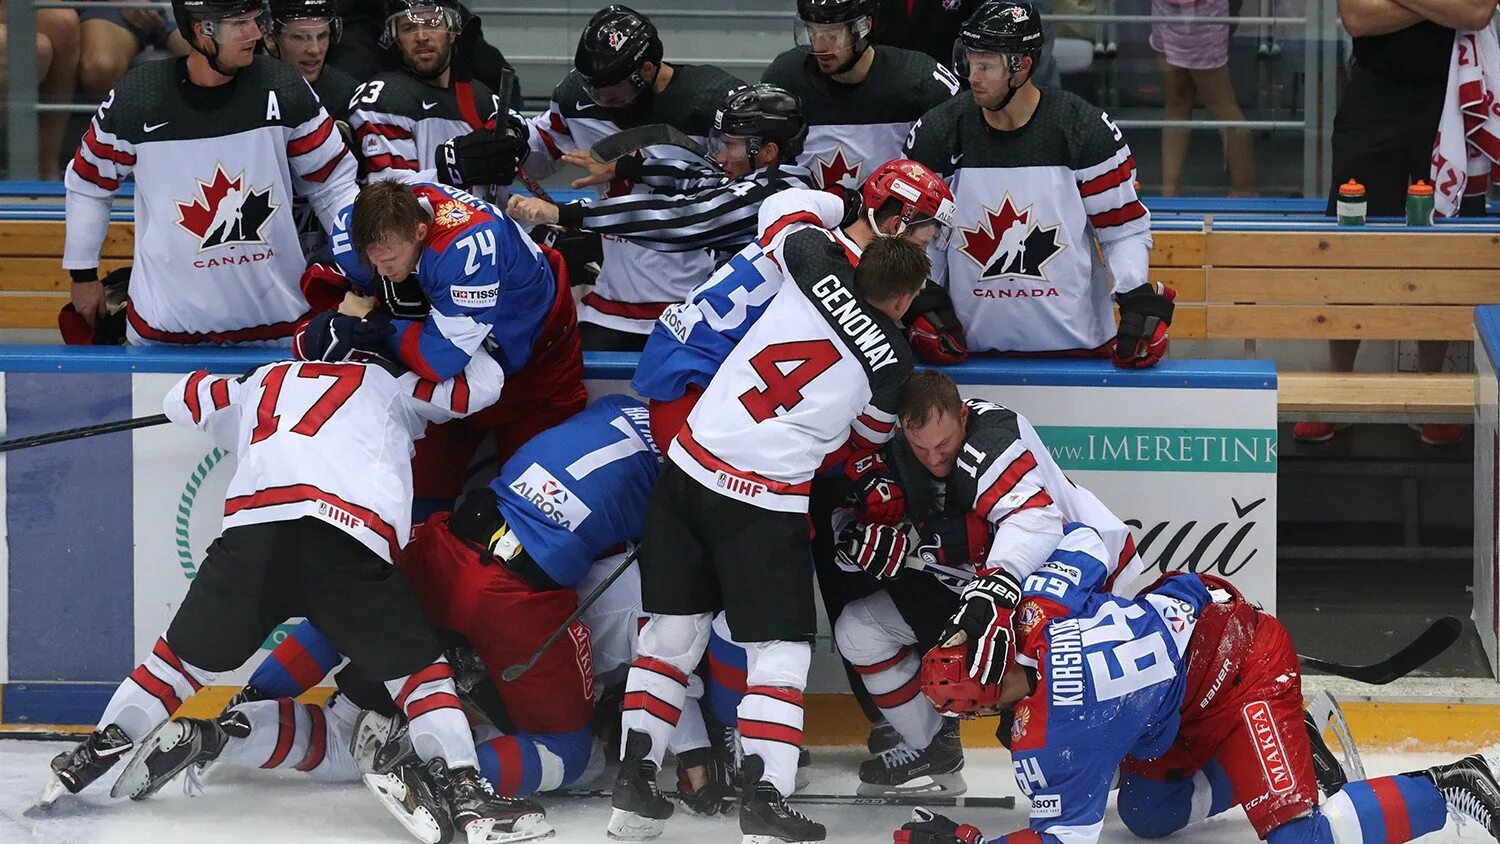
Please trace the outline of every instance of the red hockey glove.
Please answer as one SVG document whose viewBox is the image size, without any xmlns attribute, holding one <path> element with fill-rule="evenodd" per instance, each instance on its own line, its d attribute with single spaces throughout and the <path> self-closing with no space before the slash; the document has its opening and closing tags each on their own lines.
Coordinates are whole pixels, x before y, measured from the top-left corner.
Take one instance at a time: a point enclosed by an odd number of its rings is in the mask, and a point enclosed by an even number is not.
<svg viewBox="0 0 1500 844">
<path fill-rule="evenodd" d="M 964 513 L 940 513 L 917 523 L 919 542 L 915 552 L 926 561 L 953 567 L 971 566 L 980 567 L 987 558 L 993 536 L 993 525 L 975 511 Z"/>
<path fill-rule="evenodd" d="M 946 290 L 936 285 L 927 285 L 915 298 L 903 318 L 910 344 L 917 357 L 924 362 L 939 365 L 949 365 L 963 363 L 967 357 L 966 336 Z"/>
<path fill-rule="evenodd" d="M 960 824 L 944 816 L 936 814 L 926 808 L 916 808 L 913 812 L 912 820 L 893 834 L 893 844 L 984 844 L 985 838 L 978 828 L 968 824 Z"/>
<path fill-rule="evenodd" d="M 1147 283 L 1135 289 L 1115 295 L 1120 312 L 1120 321 L 1113 356 L 1114 365 L 1121 368 L 1148 368 L 1155 365 L 1167 354 L 1169 342 L 1168 331 L 1173 314 L 1176 293 L 1174 289 L 1158 283 Z"/>
<path fill-rule="evenodd" d="M 863 569 L 878 579 L 892 578 L 900 574 L 904 566 L 909 546 L 908 532 L 905 525 L 863 524 L 854 523 L 848 526 L 840 535 L 836 550 L 840 566 L 847 570 Z"/>
<path fill-rule="evenodd" d="M 344 299 L 345 295 L 351 288 L 348 278 L 336 264 L 314 262 L 308 266 L 302 275 L 299 284 L 311 312 L 332 311 L 337 309 Z"/>
<path fill-rule="evenodd" d="M 983 684 L 999 683 L 1015 655 L 1015 636 L 1012 626 L 1012 618 L 1021 597 L 1021 586 L 1015 576 L 1005 569 L 998 569 L 971 580 L 960 595 L 961 607 L 941 633 L 938 640 L 944 648 L 964 644 L 970 677 Z"/>
<path fill-rule="evenodd" d="M 846 474 L 855 484 L 858 491 L 855 503 L 856 514 L 859 521 L 864 524 L 895 525 L 903 521 L 906 514 L 904 493 L 889 465 L 876 453 L 850 461 L 845 465 Z"/>
</svg>

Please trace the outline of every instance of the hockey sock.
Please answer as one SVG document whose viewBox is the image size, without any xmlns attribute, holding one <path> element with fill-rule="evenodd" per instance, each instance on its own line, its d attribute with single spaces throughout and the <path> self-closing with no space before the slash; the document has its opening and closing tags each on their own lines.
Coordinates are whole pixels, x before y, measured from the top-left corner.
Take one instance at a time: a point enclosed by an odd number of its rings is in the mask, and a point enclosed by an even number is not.
<svg viewBox="0 0 1500 844">
<path fill-rule="evenodd" d="M 415 752 L 424 762 L 441 756 L 451 768 L 478 767 L 472 734 L 456 692 L 451 668 L 445 657 L 439 657 L 433 664 L 409 676 L 384 682 L 397 706 L 407 716 L 409 733 Z"/>
<path fill-rule="evenodd" d="M 1349 783 L 1337 794 L 1327 799 L 1320 808 L 1320 814 L 1328 820 L 1332 844 L 1399 844 L 1443 828 L 1447 817 L 1446 804 L 1441 794 L 1431 781 L 1423 777 L 1391 776 Z M 1275 831 L 1267 840 L 1279 844 L 1284 842 L 1274 841 Z"/>
<path fill-rule="evenodd" d="M 703 713 L 702 700 L 705 683 L 697 674 L 688 676 L 687 694 L 680 718 L 668 741 L 668 751 L 676 755 L 697 749 L 708 748 L 710 744 Z"/>
<path fill-rule="evenodd" d="M 1190 778 L 1175 782 L 1162 782 L 1128 772 L 1123 774 L 1118 799 L 1118 811 L 1127 828 L 1141 838 L 1161 838 L 1185 827 L 1227 810 L 1235 805 L 1230 780 L 1217 760 L 1211 759 L 1207 765 Z"/>
<path fill-rule="evenodd" d="M 570 785 L 583 773 L 588 763 L 593 741 L 591 732 L 585 728 L 570 733 L 552 734 L 535 734 L 523 733 L 495 738 L 478 744 L 476 750 L 480 773 L 492 783 L 496 794 L 504 796 L 525 796 L 541 791 L 550 791 Z"/>
<path fill-rule="evenodd" d="M 784 797 L 794 792 L 804 723 L 803 694 L 811 657 L 811 646 L 805 642 L 774 641 L 746 644 L 748 663 L 746 693 L 737 711 L 743 754 L 760 756 L 765 765 L 764 779 L 776 787 Z"/>
<path fill-rule="evenodd" d="M 638 653 L 629 670 L 621 715 L 622 736 L 633 730 L 645 733 L 652 739 L 649 759 L 659 767 L 671 737 L 680 719 L 688 694 L 688 674 L 699 662 L 707 646 L 710 618 L 708 614 L 686 616 L 652 615 L 639 635 Z"/>
<path fill-rule="evenodd" d="M 927 698 L 920 694 L 920 659 L 913 649 L 903 646 L 888 658 L 868 665 L 853 664 L 854 670 L 860 675 L 871 698 L 887 720 L 901 735 L 908 745 L 917 750 L 925 749 L 941 729 L 942 719 Z"/>
<path fill-rule="evenodd" d="M 360 773 L 348 750 L 354 723 L 361 710 L 340 694 L 334 697 L 327 706 L 301 704 L 289 698 L 251 702 L 234 707 L 232 711 L 242 714 L 249 726 L 249 735 L 230 737 L 218 758 L 218 763 L 244 767 L 297 769 L 325 783 L 359 780 Z"/>
<path fill-rule="evenodd" d="M 739 704 L 745 693 L 747 660 L 744 648 L 730 641 L 719 629 L 722 620 L 716 620 L 710 635 L 707 651 L 708 672 L 705 692 L 710 712 L 718 722 L 727 725 L 735 723 Z"/>
<path fill-rule="evenodd" d="M 341 657 L 328 640 L 307 621 L 303 621 L 258 665 L 248 682 L 269 698 L 296 697 L 315 686 L 341 661 Z"/>
<path fill-rule="evenodd" d="M 204 685 L 211 683 L 218 674 L 191 665 L 179 659 L 164 637 L 159 637 L 145 661 L 134 669 L 125 681 L 114 692 L 98 724 L 99 729 L 115 723 L 134 741 L 139 742 L 159 723 L 171 717 L 181 705 Z"/>
</svg>

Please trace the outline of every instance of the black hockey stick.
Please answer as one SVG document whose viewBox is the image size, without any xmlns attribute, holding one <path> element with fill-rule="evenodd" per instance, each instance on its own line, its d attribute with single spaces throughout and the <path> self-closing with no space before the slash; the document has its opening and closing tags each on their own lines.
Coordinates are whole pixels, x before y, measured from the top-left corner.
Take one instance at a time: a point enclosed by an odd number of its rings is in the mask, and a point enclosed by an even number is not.
<svg viewBox="0 0 1500 844">
<path fill-rule="evenodd" d="M 0 453 L 38 446 L 58 443 L 105 434 L 164 424 L 171 420 L 164 414 L 153 415 L 69 429 L 43 434 L 0 441 Z"/>
<path fill-rule="evenodd" d="M 518 162 L 516 170 L 517 176 L 531 193 L 537 198 L 554 205 L 559 204 L 538 181 L 527 173 L 523 165 Z M 511 89 L 514 84 L 514 71 L 509 66 L 502 68 L 500 80 L 501 89 L 500 94 L 502 105 L 509 102 Z"/>
<path fill-rule="evenodd" d="M 534 666 L 545 652 L 555 644 L 565 633 L 637 559 L 638 547 L 629 553 L 625 559 L 615 570 L 596 586 L 594 590 L 582 600 L 573 612 L 538 648 L 525 663 L 520 663 L 509 666 L 500 674 L 503 682 L 512 682 L 519 678 Z"/>
<path fill-rule="evenodd" d="M 917 794 L 894 796 L 862 796 L 853 794 L 807 793 L 798 792 L 786 798 L 788 803 L 811 805 L 942 807 L 951 808 L 987 808 L 1014 809 L 1017 801 L 1013 796 L 989 797 L 945 796 L 940 793 L 925 796 Z M 611 797 L 611 792 L 607 790 L 578 790 L 548 793 L 549 798 L 597 799 Z M 676 797 L 676 792 L 663 792 L 663 797 Z"/>
<path fill-rule="evenodd" d="M 1393 655 L 1377 663 L 1362 666 L 1346 665 L 1303 655 L 1298 655 L 1304 666 L 1372 685 L 1384 685 L 1408 674 L 1439 656 L 1455 643 L 1461 635 L 1463 624 L 1456 617 L 1446 616 L 1437 620 L 1412 642 Z"/>
<path fill-rule="evenodd" d="M 595 143 L 590 150 L 590 155 L 596 162 L 608 164 L 647 147 L 659 145 L 675 146 L 689 151 L 708 162 L 712 160 L 707 149 L 685 133 L 667 124 L 648 124 L 617 132 Z"/>
</svg>

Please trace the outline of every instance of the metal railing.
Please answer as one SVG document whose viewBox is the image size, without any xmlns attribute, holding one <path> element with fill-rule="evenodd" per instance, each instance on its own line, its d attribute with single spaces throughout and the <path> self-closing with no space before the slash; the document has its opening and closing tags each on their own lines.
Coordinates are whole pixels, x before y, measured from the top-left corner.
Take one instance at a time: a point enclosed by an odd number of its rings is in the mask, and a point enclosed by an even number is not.
<svg viewBox="0 0 1500 844">
<path fill-rule="evenodd" d="M 1261 27 L 1260 49 L 1264 52 L 1272 27 L 1299 27 L 1303 40 L 1303 112 L 1301 120 L 1209 120 L 1117 119 L 1115 124 L 1128 129 L 1184 128 L 1200 130 L 1237 129 L 1268 132 L 1301 132 L 1303 137 L 1303 193 L 1309 197 L 1327 194 L 1331 130 L 1336 101 L 1337 42 L 1341 36 L 1335 0 L 1307 0 L 1307 14 L 1301 16 L 1245 15 L 1232 17 L 1166 16 L 1113 13 L 1114 3 L 1106 0 L 1099 14 L 1049 14 L 1048 21 L 1055 24 L 1084 23 L 1098 26 L 1100 43 L 1116 41 L 1121 24 L 1182 23 L 1192 25 L 1239 25 Z M 38 9 L 83 8 L 87 0 L 7 0 L 5 9 L 9 33 L 6 59 L 10 69 L 9 100 L 6 106 L 9 149 L 8 169 L 12 178 L 35 178 L 37 173 L 37 115 L 44 113 L 92 113 L 98 106 L 87 103 L 39 103 L 35 56 L 35 13 Z M 676 8 L 642 10 L 660 20 L 707 20 L 792 21 L 787 11 Z M 475 4 L 470 9 L 484 16 L 540 20 L 587 17 L 593 9 L 531 6 L 492 6 Z M 680 62 L 716 64 L 729 69 L 765 67 L 773 58 L 679 57 Z M 509 55 L 512 64 L 563 67 L 571 64 L 571 54 Z M 113 3 L 116 8 L 153 9 L 171 15 L 171 3 L 140 1 Z M 1271 2 L 1260 0 L 1259 9 L 1266 12 Z"/>
</svg>

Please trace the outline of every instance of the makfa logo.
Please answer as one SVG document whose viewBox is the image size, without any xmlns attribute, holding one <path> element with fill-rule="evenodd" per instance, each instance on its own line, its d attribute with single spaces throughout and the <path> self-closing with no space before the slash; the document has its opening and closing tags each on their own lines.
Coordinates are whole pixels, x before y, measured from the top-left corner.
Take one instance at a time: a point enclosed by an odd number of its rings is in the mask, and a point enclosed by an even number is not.
<svg viewBox="0 0 1500 844">
<path fill-rule="evenodd" d="M 1295 788 L 1295 777 L 1287 760 L 1284 746 L 1276 726 L 1274 715 L 1267 701 L 1254 701 L 1244 706 L 1242 712 L 1253 736 L 1256 753 L 1272 793 L 1283 793 Z"/>
</svg>

